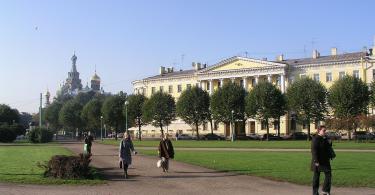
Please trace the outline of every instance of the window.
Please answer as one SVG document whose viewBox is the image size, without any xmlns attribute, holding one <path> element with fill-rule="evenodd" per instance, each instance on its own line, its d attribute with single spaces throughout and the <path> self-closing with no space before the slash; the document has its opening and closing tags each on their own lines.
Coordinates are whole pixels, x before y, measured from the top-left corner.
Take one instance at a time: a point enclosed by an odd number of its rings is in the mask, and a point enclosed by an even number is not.
<svg viewBox="0 0 375 195">
<path fill-rule="evenodd" d="M 273 122 L 274 126 L 274 129 L 277 130 L 278 130 L 279 123 L 280 122 L 276 120 L 276 121 Z"/>
<path fill-rule="evenodd" d="M 326 73 L 326 82 L 331 82 L 332 80 L 332 73 L 328 72 L 330 73 Z"/>
<path fill-rule="evenodd" d="M 301 78 L 306 78 L 306 74 L 300 74 L 300 78 L 303 79 Z"/>
<path fill-rule="evenodd" d="M 375 80 L 375 69 L 372 70 L 373 80 Z"/>
<path fill-rule="evenodd" d="M 186 85 L 187 89 L 191 89 L 191 84 L 188 84 Z"/>
<path fill-rule="evenodd" d="M 353 77 L 360 79 L 359 78 L 359 70 L 354 70 L 353 73 Z"/>
<path fill-rule="evenodd" d="M 339 79 L 341 79 L 345 76 L 345 72 L 344 71 L 340 71 L 342 72 L 339 72 Z"/>
<path fill-rule="evenodd" d="M 261 124 L 261 129 L 263 130 L 267 129 L 267 126 L 266 121 L 262 121 Z"/>
<path fill-rule="evenodd" d="M 218 129 L 218 124 L 219 124 L 216 120 L 213 125 L 213 128 L 216 132 Z"/>
<path fill-rule="evenodd" d="M 169 93 L 173 93 L 173 86 L 171 85 L 169 85 L 168 91 Z"/>
<path fill-rule="evenodd" d="M 207 123 L 203 123 L 203 131 L 206 131 L 207 129 Z"/>
<path fill-rule="evenodd" d="M 240 86 L 243 87 L 244 87 L 244 80 L 240 80 Z"/>
<path fill-rule="evenodd" d="M 315 81 L 319 81 L 319 74 L 315 74 L 314 73 L 313 78 Z"/>
<path fill-rule="evenodd" d="M 218 87 L 221 87 L 221 81 L 218 81 Z"/>
<path fill-rule="evenodd" d="M 205 89 L 209 90 L 210 88 L 210 82 L 207 82 L 206 86 L 207 88 Z"/>
<path fill-rule="evenodd" d="M 155 92 L 155 87 L 152 87 L 151 90 L 151 94 L 154 94 Z"/>
<path fill-rule="evenodd" d="M 182 90 L 182 86 L 180 85 L 178 85 L 177 88 L 178 93 L 180 93 Z"/>
<path fill-rule="evenodd" d="M 303 127 L 301 128 L 306 129 L 307 129 L 308 124 L 306 123 L 308 122 L 303 122 Z"/>
<path fill-rule="evenodd" d="M 277 76 L 276 79 L 276 85 L 279 86 L 281 85 L 280 79 L 281 80 L 280 76 Z"/>
<path fill-rule="evenodd" d="M 163 92 L 164 88 L 163 86 L 160 86 L 160 92 Z"/>
</svg>

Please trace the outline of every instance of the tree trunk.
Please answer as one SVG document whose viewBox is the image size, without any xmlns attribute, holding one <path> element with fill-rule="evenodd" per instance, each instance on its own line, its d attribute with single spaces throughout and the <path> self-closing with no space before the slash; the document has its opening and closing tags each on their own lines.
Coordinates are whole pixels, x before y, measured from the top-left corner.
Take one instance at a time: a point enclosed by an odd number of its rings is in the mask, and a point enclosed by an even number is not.
<svg viewBox="0 0 375 195">
<path fill-rule="evenodd" d="M 278 118 L 278 135 L 280 138 L 280 127 L 281 129 L 280 125 L 281 123 L 280 119 L 280 115 Z"/>
<path fill-rule="evenodd" d="M 138 121 L 138 131 L 139 141 L 141 141 L 142 140 L 141 135 L 141 122 L 139 117 L 137 123 Z"/>
<path fill-rule="evenodd" d="M 161 134 L 163 138 L 164 136 L 164 132 L 162 123 L 159 123 L 161 130 Z"/>
<path fill-rule="evenodd" d="M 308 135 L 307 141 L 308 139 L 308 141 L 311 140 L 310 137 L 310 122 L 309 120 L 307 125 Z"/>
<path fill-rule="evenodd" d="M 197 140 L 199 140 L 199 134 L 198 123 L 195 123 L 196 128 Z"/>
<path fill-rule="evenodd" d="M 268 119 L 266 119 L 266 125 L 267 135 L 266 140 L 269 141 L 269 128 Z"/>
<path fill-rule="evenodd" d="M 118 129 L 117 131 L 118 127 L 118 124 L 116 122 L 115 131 L 115 139 L 117 142 L 117 133 Z"/>
<path fill-rule="evenodd" d="M 210 121 L 211 133 L 213 136 L 213 124 L 212 119 L 208 120 Z"/>
</svg>

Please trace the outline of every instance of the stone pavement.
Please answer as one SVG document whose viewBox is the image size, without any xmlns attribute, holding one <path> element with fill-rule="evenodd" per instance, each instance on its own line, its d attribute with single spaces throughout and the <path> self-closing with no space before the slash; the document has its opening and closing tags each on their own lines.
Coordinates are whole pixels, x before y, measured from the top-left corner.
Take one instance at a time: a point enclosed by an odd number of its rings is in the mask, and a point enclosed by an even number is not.
<svg viewBox="0 0 375 195">
<path fill-rule="evenodd" d="M 27 194 L 57 194 L 55 195 L 72 194 L 82 195 L 89 194 L 107 195 L 118 194 L 145 194 L 149 195 L 154 194 L 206 194 L 219 195 L 223 194 L 272 195 L 285 195 L 289 194 L 300 195 L 311 194 L 311 187 L 298 185 L 284 182 L 273 181 L 257 177 L 234 174 L 236 173 L 220 172 L 188 164 L 172 161 L 170 163 L 170 173 L 163 173 L 160 169 L 156 168 L 157 157 L 153 157 L 140 155 L 133 156 L 133 165 L 129 168 L 130 179 L 124 180 L 122 176 L 123 172 L 118 167 L 118 162 L 117 147 L 109 145 L 94 144 L 92 149 L 93 151 L 93 158 L 92 165 L 98 168 L 109 182 L 105 184 L 90 186 L 52 185 L 33 185 L 11 184 L 0 183 L 0 195 Z M 341 188 L 333 187 L 332 194 L 344 195 L 348 194 L 375 195 L 375 189 L 367 188 Z M 63 146 L 77 153 L 82 152 L 82 143 L 64 142 Z"/>
</svg>

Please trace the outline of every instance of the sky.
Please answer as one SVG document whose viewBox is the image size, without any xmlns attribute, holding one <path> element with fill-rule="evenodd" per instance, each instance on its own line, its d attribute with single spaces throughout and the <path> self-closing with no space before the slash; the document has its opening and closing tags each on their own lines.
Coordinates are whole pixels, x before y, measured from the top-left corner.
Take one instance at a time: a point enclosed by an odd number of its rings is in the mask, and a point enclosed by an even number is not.
<svg viewBox="0 0 375 195">
<path fill-rule="evenodd" d="M 226 58 L 239 55 L 260 59 L 266 57 L 273 61 L 277 55 L 283 54 L 287 58 L 295 58 L 310 57 L 313 49 L 317 49 L 323 55 L 328 55 L 331 47 L 337 47 L 339 53 L 361 51 L 364 46 L 371 47 L 374 43 L 375 27 L 373 10 L 375 1 L 297 0 L 261 0 L 257 1 L 243 0 L 134 0 L 96 0 L 23 0 L 0 0 L 0 104 L 6 104 L 23 112 L 35 113 L 39 110 L 39 93 L 46 93 L 47 87 L 54 97 L 60 84 L 66 79 L 71 68 L 71 57 L 75 51 L 77 58 L 77 67 L 84 87 L 96 70 L 101 79 L 104 90 L 113 93 L 121 91 L 132 93 L 132 81 L 158 74 L 159 66 L 172 66 L 177 70 L 191 69 L 191 62 L 200 62 L 212 65 Z"/>
</svg>

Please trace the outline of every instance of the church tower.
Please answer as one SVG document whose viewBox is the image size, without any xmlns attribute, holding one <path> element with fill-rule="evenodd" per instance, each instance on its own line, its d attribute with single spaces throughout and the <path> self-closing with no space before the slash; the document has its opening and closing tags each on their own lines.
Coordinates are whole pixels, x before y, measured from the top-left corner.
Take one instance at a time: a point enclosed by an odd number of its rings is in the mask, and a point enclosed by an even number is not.
<svg viewBox="0 0 375 195">
<path fill-rule="evenodd" d="M 69 87 L 69 91 L 72 92 L 77 91 L 82 89 L 81 79 L 79 79 L 79 72 L 77 70 L 76 64 L 77 58 L 75 54 L 75 52 L 71 59 L 72 61 L 72 67 L 70 72 L 68 72 L 68 78 L 66 79 L 66 83 Z"/>
<path fill-rule="evenodd" d="M 95 74 L 92 76 L 91 81 L 91 89 L 94 91 L 99 91 L 100 89 L 100 84 L 101 80 L 99 76 L 97 75 L 96 70 L 95 68 Z"/>
<path fill-rule="evenodd" d="M 45 94 L 45 101 L 46 99 L 45 103 L 45 107 L 48 107 L 50 104 L 50 93 L 47 87 L 47 90 Z"/>
</svg>

